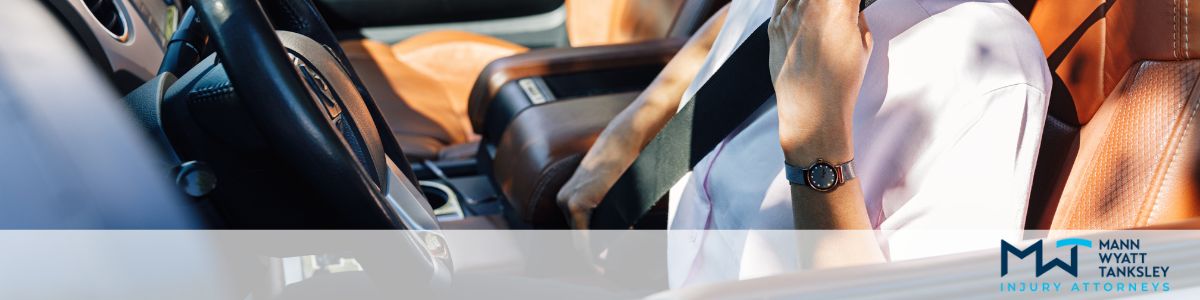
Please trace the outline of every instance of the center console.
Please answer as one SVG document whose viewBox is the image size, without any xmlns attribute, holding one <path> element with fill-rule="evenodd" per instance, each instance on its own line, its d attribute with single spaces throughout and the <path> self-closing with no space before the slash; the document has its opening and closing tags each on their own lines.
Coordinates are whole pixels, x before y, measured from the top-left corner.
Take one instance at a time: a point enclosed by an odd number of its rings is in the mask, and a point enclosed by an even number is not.
<svg viewBox="0 0 1200 300">
<path fill-rule="evenodd" d="M 478 171 L 494 189 L 499 204 L 510 225 L 519 228 L 566 228 L 565 220 L 554 199 L 558 190 L 573 173 L 583 156 L 607 124 L 644 90 L 686 41 L 681 38 L 638 43 L 603 46 L 538 50 L 497 60 L 488 65 L 481 74 L 472 91 L 468 109 L 473 127 L 482 138 L 475 162 Z"/>
</svg>

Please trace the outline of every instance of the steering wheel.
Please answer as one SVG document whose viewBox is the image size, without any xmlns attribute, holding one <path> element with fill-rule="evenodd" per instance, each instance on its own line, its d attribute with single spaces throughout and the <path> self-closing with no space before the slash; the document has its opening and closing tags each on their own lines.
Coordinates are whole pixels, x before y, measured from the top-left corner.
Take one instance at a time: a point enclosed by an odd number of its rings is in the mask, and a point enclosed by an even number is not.
<svg viewBox="0 0 1200 300">
<path fill-rule="evenodd" d="M 198 18 L 207 31 L 228 82 L 207 85 L 213 93 L 234 93 L 273 154 L 318 194 L 298 201 L 319 202 L 307 207 L 321 207 L 323 229 L 403 229 L 438 230 L 431 208 L 411 178 L 401 171 L 407 164 L 401 156 L 393 160 L 386 148 L 400 149 L 392 137 L 381 134 L 379 128 L 386 128 L 372 103 L 363 96 L 361 89 L 331 47 L 300 34 L 275 30 L 257 1 L 235 0 L 205 0 L 193 2 Z"/>
</svg>

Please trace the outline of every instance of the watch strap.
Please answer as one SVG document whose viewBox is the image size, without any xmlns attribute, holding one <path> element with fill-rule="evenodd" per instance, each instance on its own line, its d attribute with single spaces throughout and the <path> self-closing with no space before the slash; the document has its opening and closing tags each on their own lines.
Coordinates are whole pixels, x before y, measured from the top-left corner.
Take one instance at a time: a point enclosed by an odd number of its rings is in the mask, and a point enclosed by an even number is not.
<svg viewBox="0 0 1200 300">
<path fill-rule="evenodd" d="M 844 184 L 844 183 L 856 178 L 855 163 L 853 159 L 836 167 L 840 170 L 840 176 L 839 180 L 838 185 Z"/>
<path fill-rule="evenodd" d="M 793 185 L 797 185 L 808 186 L 806 178 L 807 169 L 803 167 L 794 166 L 785 162 L 785 166 L 784 168 L 785 174 L 785 178 Z"/>
</svg>

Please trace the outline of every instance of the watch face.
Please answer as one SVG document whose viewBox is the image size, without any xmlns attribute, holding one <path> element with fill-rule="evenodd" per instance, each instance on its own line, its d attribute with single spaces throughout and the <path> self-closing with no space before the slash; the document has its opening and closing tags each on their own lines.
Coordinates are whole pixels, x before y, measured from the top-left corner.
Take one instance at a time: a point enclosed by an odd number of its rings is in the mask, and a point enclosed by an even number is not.
<svg viewBox="0 0 1200 300">
<path fill-rule="evenodd" d="M 826 163 L 817 163 L 810 168 L 808 180 L 812 188 L 823 191 L 833 188 L 837 182 L 837 177 L 834 167 Z"/>
</svg>

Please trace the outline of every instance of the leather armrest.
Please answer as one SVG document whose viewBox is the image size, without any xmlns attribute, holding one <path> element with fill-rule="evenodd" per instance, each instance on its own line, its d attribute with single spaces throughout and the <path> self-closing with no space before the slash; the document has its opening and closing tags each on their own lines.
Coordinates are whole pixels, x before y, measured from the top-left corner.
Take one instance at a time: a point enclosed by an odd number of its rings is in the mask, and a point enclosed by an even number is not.
<svg viewBox="0 0 1200 300">
<path fill-rule="evenodd" d="M 539 228 L 566 228 L 565 218 L 556 203 L 556 194 L 564 183 L 574 172 L 583 156 L 610 121 L 634 100 L 640 92 L 621 93 L 580 98 L 569 101 L 556 101 L 528 108 L 514 118 L 496 146 L 492 177 L 500 192 L 509 203 L 522 221 Z"/>
<path fill-rule="evenodd" d="M 665 65 L 686 42 L 686 38 L 671 38 L 646 42 L 626 44 L 585 47 L 542 49 L 499 59 L 489 64 L 481 73 L 470 94 L 468 112 L 473 127 L 478 134 L 483 132 L 485 116 L 492 100 L 502 86 L 511 81 L 526 77 L 556 75 L 594 71 L 630 68 L 653 65 Z"/>
</svg>

